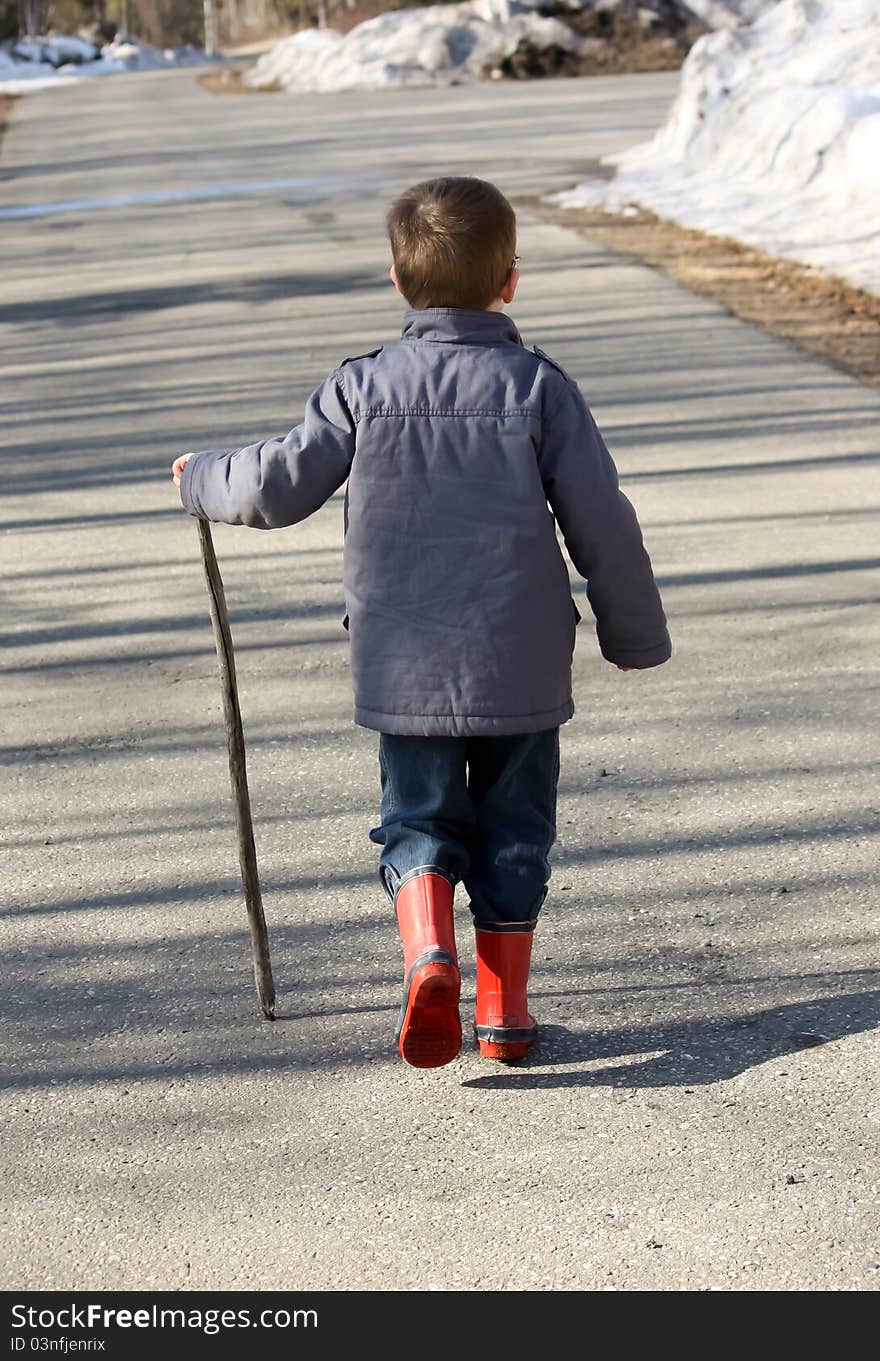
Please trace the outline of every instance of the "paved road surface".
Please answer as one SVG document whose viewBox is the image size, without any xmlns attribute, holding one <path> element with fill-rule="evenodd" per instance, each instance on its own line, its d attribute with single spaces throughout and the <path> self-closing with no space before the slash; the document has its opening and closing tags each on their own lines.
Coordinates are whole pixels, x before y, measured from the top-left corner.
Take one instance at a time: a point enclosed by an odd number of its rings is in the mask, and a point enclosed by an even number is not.
<svg viewBox="0 0 880 1361">
<path fill-rule="evenodd" d="M 538 1289 L 868 1288 L 878 1283 L 877 706 L 877 394 L 641 268 L 525 211 L 521 219 L 522 287 L 515 314 L 527 338 L 554 353 L 581 379 L 639 510 L 670 615 L 677 654 L 665 669 L 624 677 L 602 662 L 585 621 L 576 657 L 578 714 L 565 731 L 556 875 L 537 939 L 533 999 L 545 1040 L 526 1068 L 490 1067 L 467 1048 L 452 1067 L 423 1074 L 403 1067 L 390 1049 L 401 972 L 394 928 L 374 878 L 375 740 L 352 726 L 342 609 L 339 499 L 302 527 L 269 535 L 216 531 L 235 627 L 258 837 L 280 992 L 278 1024 L 261 1023 L 253 999 L 228 800 L 218 687 L 193 524 L 178 512 L 165 469 L 177 452 L 290 428 L 313 384 L 341 359 L 397 333 L 401 309 L 387 281 L 382 211 L 392 191 L 429 171 L 479 172 L 519 196 L 572 183 L 599 154 L 639 140 L 661 121 L 677 79 L 668 75 L 369 96 L 215 98 L 187 73 L 98 81 L 20 100 L 1 154 L 2 305 L 3 841 L 4 1158 L 10 1164 L 1 1283 L 18 1287 L 246 1287 Z M 460 934 L 470 1005 L 473 951 L 462 902 Z"/>
</svg>

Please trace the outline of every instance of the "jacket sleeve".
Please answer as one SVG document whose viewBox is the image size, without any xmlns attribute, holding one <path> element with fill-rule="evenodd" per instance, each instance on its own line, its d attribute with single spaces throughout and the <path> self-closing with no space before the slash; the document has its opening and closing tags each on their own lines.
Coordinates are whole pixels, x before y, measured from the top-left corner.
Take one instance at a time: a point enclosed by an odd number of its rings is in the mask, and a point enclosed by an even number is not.
<svg viewBox="0 0 880 1361">
<path fill-rule="evenodd" d="M 355 452 L 355 422 L 348 407 L 337 370 L 309 397 L 303 422 L 287 434 L 235 450 L 205 451 L 191 455 L 184 468 L 180 489 L 181 501 L 190 515 L 211 520 L 263 529 L 270 529 L 295 524 L 319 509 L 347 478 Z"/>
<path fill-rule="evenodd" d="M 539 463 L 545 492 L 576 570 L 587 580 L 587 596 L 595 617 L 601 654 L 610 662 L 637 669 L 660 665 L 672 654 L 662 604 L 634 508 L 619 488 L 616 467 L 580 391 L 572 381 L 560 375 L 547 397 Z"/>
</svg>

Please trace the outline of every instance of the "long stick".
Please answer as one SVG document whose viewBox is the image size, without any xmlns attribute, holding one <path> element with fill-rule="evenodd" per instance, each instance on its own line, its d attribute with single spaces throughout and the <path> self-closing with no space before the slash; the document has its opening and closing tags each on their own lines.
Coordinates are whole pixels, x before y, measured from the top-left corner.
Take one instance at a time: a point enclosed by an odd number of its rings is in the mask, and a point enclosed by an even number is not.
<svg viewBox="0 0 880 1361">
<path fill-rule="evenodd" d="M 202 557 L 210 602 L 210 610 L 220 670 L 225 724 L 241 874 L 251 936 L 255 982 L 264 1017 L 275 1020 L 275 989 L 270 959 L 268 937 L 257 864 L 246 769 L 245 747 L 237 687 L 233 646 L 223 585 L 214 549 L 209 522 L 200 518 L 197 522 Z"/>
</svg>

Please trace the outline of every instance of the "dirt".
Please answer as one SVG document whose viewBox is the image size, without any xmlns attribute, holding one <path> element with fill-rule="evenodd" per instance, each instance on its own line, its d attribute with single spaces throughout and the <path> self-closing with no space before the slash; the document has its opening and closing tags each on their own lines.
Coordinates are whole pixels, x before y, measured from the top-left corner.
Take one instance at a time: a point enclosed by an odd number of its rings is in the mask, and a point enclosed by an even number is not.
<svg viewBox="0 0 880 1361">
<path fill-rule="evenodd" d="M 587 9 L 573 12 L 565 6 L 541 5 L 537 12 L 557 18 L 584 39 L 582 50 L 574 54 L 559 47 L 538 48 L 527 39 L 521 41 L 515 52 L 497 67 L 500 76 L 511 79 L 531 79 L 550 76 L 610 75 L 679 69 L 695 40 L 707 31 L 701 24 L 683 24 L 671 6 L 648 23 L 641 17 L 649 13 L 634 3 L 628 12 Z M 496 75 L 492 69 L 486 75 Z"/>
<path fill-rule="evenodd" d="M 733 240 L 682 227 L 639 208 L 630 215 L 611 214 L 597 209 L 564 209 L 532 198 L 519 201 L 541 216 L 577 230 L 619 254 L 633 256 L 677 280 L 696 293 L 713 299 L 733 314 L 826 359 L 865 384 L 880 388 L 880 296 L 794 262 L 784 260 Z"/>
<path fill-rule="evenodd" d="M 11 114 L 12 108 L 17 97 L 16 95 L 0 94 L 0 146 Z"/>
<path fill-rule="evenodd" d="M 277 82 L 257 87 L 243 83 L 243 76 L 246 68 L 224 66 L 210 69 L 197 77 L 198 83 L 204 88 L 215 94 L 236 94 L 247 95 L 275 93 L 281 90 L 282 86 Z"/>
</svg>

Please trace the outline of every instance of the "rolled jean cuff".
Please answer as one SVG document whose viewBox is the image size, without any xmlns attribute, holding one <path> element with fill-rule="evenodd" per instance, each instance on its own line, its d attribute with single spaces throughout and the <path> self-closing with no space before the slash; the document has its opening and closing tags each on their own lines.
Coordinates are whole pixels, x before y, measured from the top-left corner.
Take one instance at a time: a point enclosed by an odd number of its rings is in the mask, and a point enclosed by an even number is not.
<svg viewBox="0 0 880 1361">
<path fill-rule="evenodd" d="M 391 866 L 386 864 L 379 864 L 379 875 L 384 891 L 393 904 L 402 886 L 412 879 L 429 874 L 440 876 L 446 880 L 454 887 L 458 880 L 445 868 L 432 864 L 421 865 L 412 868 L 401 875 Z"/>
<path fill-rule="evenodd" d="M 537 917 L 524 921 L 501 922 L 497 921 L 485 921 L 474 918 L 475 929 L 491 933 L 508 934 L 529 934 L 533 933 L 537 924 Z"/>
<path fill-rule="evenodd" d="M 533 932 L 550 887 L 545 885 L 538 896 L 537 901 L 533 901 L 527 909 L 527 914 L 520 918 L 511 917 L 509 907 L 503 916 L 491 916 L 491 906 L 487 912 L 485 904 L 476 904 L 471 898 L 470 907 L 474 920 L 475 927 L 482 930 L 500 932 Z"/>
</svg>

